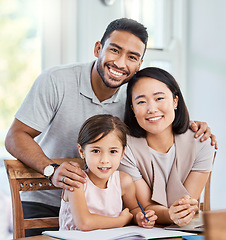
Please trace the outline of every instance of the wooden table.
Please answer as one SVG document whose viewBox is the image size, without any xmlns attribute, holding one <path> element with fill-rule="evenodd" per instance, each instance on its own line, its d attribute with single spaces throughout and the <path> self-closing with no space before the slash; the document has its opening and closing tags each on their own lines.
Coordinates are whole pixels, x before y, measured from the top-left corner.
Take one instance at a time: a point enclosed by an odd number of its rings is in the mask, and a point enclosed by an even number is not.
<svg viewBox="0 0 226 240">
<path fill-rule="evenodd" d="M 56 240 L 56 238 L 51 237 L 44 235 L 37 235 L 39 236 L 28 237 L 22 238 L 17 239 L 19 240 Z"/>
<path fill-rule="evenodd" d="M 20 238 L 17 240 L 57 240 L 57 238 L 50 237 L 50 236 L 43 235 L 39 235 L 39 236 L 28 237 L 24 238 Z M 175 238 L 161 238 L 161 240 L 181 240 L 184 238 L 180 237 L 175 237 L 177 238 L 173 237 Z M 200 218 L 202 217 L 201 214 L 196 214 L 194 218 Z M 197 233 L 200 235 L 204 235 L 204 233 Z M 155 227 L 164 227 L 159 225 L 158 225 Z"/>
</svg>

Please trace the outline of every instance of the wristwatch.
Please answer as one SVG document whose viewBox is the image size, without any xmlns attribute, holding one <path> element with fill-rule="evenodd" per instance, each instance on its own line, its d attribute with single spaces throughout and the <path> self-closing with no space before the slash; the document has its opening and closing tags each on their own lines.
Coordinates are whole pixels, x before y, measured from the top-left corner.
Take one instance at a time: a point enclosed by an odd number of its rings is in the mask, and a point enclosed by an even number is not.
<svg viewBox="0 0 226 240">
<path fill-rule="evenodd" d="M 51 164 L 45 167 L 44 170 L 44 175 L 47 179 L 51 181 L 51 177 L 54 173 L 56 167 L 61 166 L 58 164 L 55 163 Z"/>
</svg>

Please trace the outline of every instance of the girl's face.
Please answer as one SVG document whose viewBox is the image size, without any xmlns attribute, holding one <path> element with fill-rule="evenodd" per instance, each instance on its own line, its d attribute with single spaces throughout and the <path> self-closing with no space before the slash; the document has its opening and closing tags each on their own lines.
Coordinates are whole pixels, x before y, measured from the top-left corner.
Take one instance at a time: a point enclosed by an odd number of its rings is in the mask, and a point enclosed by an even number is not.
<svg viewBox="0 0 226 240">
<path fill-rule="evenodd" d="M 167 85 L 158 80 L 148 77 L 143 77 L 134 85 L 132 93 L 132 107 L 138 123 L 144 130 L 146 130 L 148 135 L 153 135 L 165 133 L 169 133 L 172 134 L 172 124 L 174 120 L 175 116 L 175 110 L 174 110 L 177 106 L 178 100 L 178 96 L 173 100 L 173 95 Z"/>
<path fill-rule="evenodd" d="M 85 159 L 89 170 L 88 175 L 92 182 L 96 185 L 102 188 L 106 188 L 106 184 L 110 176 L 116 171 L 119 166 L 122 157 L 124 152 L 122 144 L 116 132 L 117 131 L 113 131 L 97 142 L 91 144 L 87 144 L 83 150 L 79 144 L 78 146 L 81 157 Z"/>
</svg>

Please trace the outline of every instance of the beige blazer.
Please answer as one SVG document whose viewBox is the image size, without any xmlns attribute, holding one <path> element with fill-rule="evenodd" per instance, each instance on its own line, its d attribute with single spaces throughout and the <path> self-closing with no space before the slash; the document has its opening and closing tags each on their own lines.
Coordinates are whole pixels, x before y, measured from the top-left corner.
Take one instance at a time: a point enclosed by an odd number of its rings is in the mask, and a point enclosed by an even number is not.
<svg viewBox="0 0 226 240">
<path fill-rule="evenodd" d="M 143 178 L 152 190 L 152 200 L 158 203 L 167 207 L 171 206 L 173 202 L 185 195 L 189 195 L 189 194 L 183 185 L 192 168 L 193 165 L 196 158 L 196 145 L 199 140 L 194 138 L 194 132 L 188 130 L 185 134 L 175 135 L 175 147 L 176 151 L 175 158 L 169 177 L 168 181 L 166 184 L 162 178 L 162 174 L 154 161 L 152 162 L 150 158 L 150 151 L 145 138 L 137 138 L 130 136 L 127 137 L 128 144 L 133 154 L 140 172 L 141 172 Z M 210 160 L 211 162 L 212 157 L 211 155 Z"/>
</svg>

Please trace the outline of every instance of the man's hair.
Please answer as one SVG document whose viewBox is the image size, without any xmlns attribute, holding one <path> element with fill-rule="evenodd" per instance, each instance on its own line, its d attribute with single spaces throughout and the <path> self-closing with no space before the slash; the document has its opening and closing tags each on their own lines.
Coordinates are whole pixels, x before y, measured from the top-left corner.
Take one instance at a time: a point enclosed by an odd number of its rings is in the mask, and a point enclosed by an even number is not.
<svg viewBox="0 0 226 240">
<path fill-rule="evenodd" d="M 147 46 L 148 36 L 147 29 L 140 23 L 132 19 L 125 18 L 121 18 L 113 21 L 108 25 L 103 36 L 101 40 L 101 44 L 104 46 L 106 39 L 108 39 L 111 33 L 116 30 L 119 31 L 126 31 L 131 33 L 139 38 L 145 45 L 145 51 Z"/>
<path fill-rule="evenodd" d="M 174 99 L 178 95 L 178 101 L 177 110 L 175 110 L 175 118 L 172 124 L 172 129 L 174 134 L 181 134 L 187 131 L 189 124 L 189 114 L 185 103 L 180 89 L 178 84 L 172 75 L 164 70 L 159 68 L 153 67 L 148 67 L 137 72 L 134 76 L 129 82 L 127 88 L 127 97 L 125 111 L 125 122 L 129 129 L 131 135 L 135 137 L 146 137 L 147 133 L 143 128 L 141 128 L 137 121 L 132 108 L 132 94 L 134 85 L 142 78 L 146 77 L 158 80 L 166 84 L 166 85 L 172 93 Z"/>
</svg>

